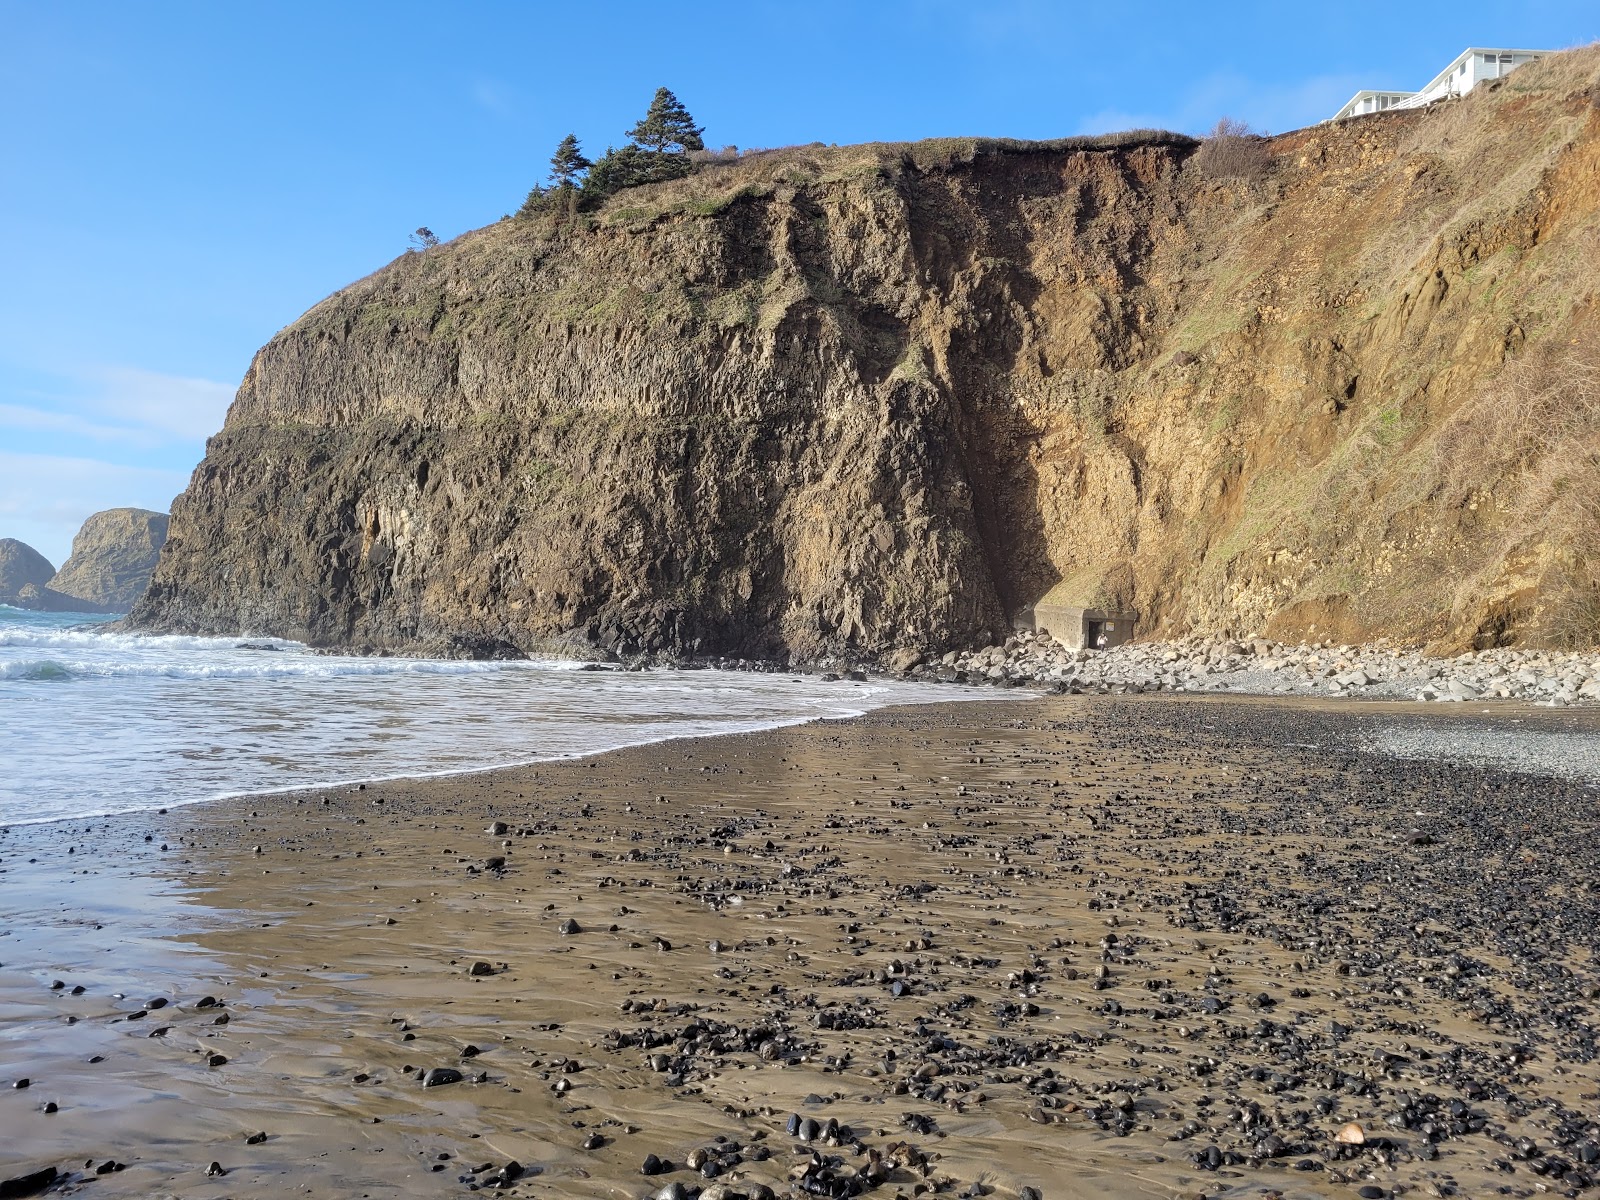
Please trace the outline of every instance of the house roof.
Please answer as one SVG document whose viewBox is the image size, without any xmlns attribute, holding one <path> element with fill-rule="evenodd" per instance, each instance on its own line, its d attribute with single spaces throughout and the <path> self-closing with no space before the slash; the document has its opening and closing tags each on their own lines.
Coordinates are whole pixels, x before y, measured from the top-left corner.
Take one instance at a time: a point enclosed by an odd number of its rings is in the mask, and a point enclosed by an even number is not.
<svg viewBox="0 0 1600 1200">
<path fill-rule="evenodd" d="M 1433 78 L 1419 90 L 1425 92 L 1443 82 L 1474 54 L 1524 54 L 1543 55 L 1551 52 L 1543 50 L 1518 49 L 1474 46 L 1464 50 Z"/>
<path fill-rule="evenodd" d="M 1420 95 L 1443 83 L 1475 54 L 1501 54 L 1542 56 L 1554 52 L 1547 50 L 1471 46 L 1462 51 L 1442 70 L 1417 91 L 1378 89 L 1364 89 L 1359 91 L 1338 110 L 1334 119 L 1344 114 L 1346 110 L 1368 97 L 1381 96 L 1404 98 Z"/>
</svg>

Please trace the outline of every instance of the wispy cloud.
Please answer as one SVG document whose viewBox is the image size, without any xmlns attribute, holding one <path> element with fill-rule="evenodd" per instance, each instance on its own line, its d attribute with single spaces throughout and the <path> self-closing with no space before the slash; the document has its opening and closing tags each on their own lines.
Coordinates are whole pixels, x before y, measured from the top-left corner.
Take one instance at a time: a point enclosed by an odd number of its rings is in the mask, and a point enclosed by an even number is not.
<svg viewBox="0 0 1600 1200">
<path fill-rule="evenodd" d="M 203 456 L 205 438 L 220 429 L 234 390 L 230 384 L 127 366 L 87 367 L 49 373 L 0 365 L 0 515 L 0 536 L 19 537 L 59 564 L 67 553 L 73 535 L 86 517 L 104 508 L 130 506 L 167 510 L 173 497 L 186 487 L 189 468 Z"/>
<path fill-rule="evenodd" d="M 103 442 L 118 442 L 145 449 L 177 443 L 200 442 L 220 429 L 233 395 L 233 386 L 209 380 L 163 374 L 132 367 L 119 366 L 82 369 L 56 378 L 49 390 L 29 389 L 19 395 L 32 403 L 0 403 L 0 428 Z"/>
<path fill-rule="evenodd" d="M 481 78 L 474 81 L 471 88 L 471 97 L 478 106 L 498 116 L 511 116 L 516 112 L 518 105 L 518 97 L 516 91 L 510 86 L 494 79 Z"/>
<path fill-rule="evenodd" d="M 187 486 L 187 472 L 125 465 L 88 458 L 42 454 L 18 454 L 0 450 L 0 533 L 27 542 L 58 566 L 67 556 L 72 538 L 85 519 L 94 512 L 113 507 L 141 507 L 167 512 L 173 498 Z"/>
<path fill-rule="evenodd" d="M 153 441 L 148 432 L 127 427 L 97 423 L 77 414 L 19 405 L 0 403 L 0 428 L 37 433 L 55 434 L 104 442 L 123 442 L 144 446 L 152 445 Z"/>
<path fill-rule="evenodd" d="M 89 371 L 86 377 L 98 385 L 98 392 L 88 397 L 88 402 L 100 415 L 140 428 L 184 439 L 204 439 L 220 429 L 235 390 L 233 386 L 209 380 L 163 374 L 132 367 L 108 367 Z"/>
<path fill-rule="evenodd" d="M 1278 132 L 1313 124 L 1332 115 L 1364 82 L 1349 74 L 1317 76 L 1292 85 L 1260 84 L 1235 74 L 1217 74 L 1203 78 L 1185 92 L 1177 104 L 1162 110 L 1103 109 L 1080 120 L 1079 133 L 1103 133 L 1139 128 L 1161 128 L 1197 134 L 1206 132 L 1223 116 L 1243 120 L 1258 130 Z"/>
</svg>

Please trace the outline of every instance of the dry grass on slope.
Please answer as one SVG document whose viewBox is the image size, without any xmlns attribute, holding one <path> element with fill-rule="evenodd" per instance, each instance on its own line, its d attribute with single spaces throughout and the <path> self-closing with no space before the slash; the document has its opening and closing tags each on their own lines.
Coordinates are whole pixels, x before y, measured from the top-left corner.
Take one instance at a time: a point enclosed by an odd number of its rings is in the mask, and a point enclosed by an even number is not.
<svg viewBox="0 0 1600 1200">
<path fill-rule="evenodd" d="M 1558 645 L 1592 645 L 1600 641 L 1600 397 L 1600 341 L 1576 339 L 1566 344 L 1543 344 L 1512 363 L 1453 416 L 1435 438 L 1431 474 L 1439 504 L 1458 510 L 1489 503 L 1497 517 L 1482 568 L 1459 581 L 1454 605 L 1458 620 L 1472 621 L 1472 609 L 1497 591 L 1496 581 L 1533 569 L 1541 576 L 1536 624 L 1543 639 Z"/>
<path fill-rule="evenodd" d="M 939 170 L 987 156 L 1104 151 L 1149 146 L 1193 147 L 1199 143 L 1192 137 L 1167 131 L 1143 129 L 1116 133 L 1037 141 L 1003 138 L 936 138 L 913 142 L 830 146 L 819 143 L 764 149 L 717 151 L 697 156 L 697 171 L 685 178 L 624 190 L 609 198 L 597 216 L 603 224 L 631 223 L 673 213 L 708 216 L 744 196 L 769 194 L 780 186 L 870 176 L 887 169 Z"/>
</svg>

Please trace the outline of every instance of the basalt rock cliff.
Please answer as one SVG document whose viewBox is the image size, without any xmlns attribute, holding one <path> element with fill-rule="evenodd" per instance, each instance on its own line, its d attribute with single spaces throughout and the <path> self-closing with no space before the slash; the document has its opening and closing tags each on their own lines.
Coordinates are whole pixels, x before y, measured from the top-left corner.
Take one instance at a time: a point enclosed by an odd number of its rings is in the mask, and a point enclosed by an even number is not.
<svg viewBox="0 0 1600 1200">
<path fill-rule="evenodd" d="M 169 515 L 136 508 L 116 508 L 91 514 L 74 538 L 70 558 L 47 584 L 52 591 L 91 606 L 81 611 L 127 613 L 148 587 L 168 531 Z"/>
<path fill-rule="evenodd" d="M 505 221 L 396 261 L 320 303 L 261 350 L 173 516 L 170 540 L 133 621 L 151 629 L 280 635 L 360 649 L 473 653 L 691 651 L 798 658 L 984 642 L 1040 598 L 1136 608 L 1141 636 L 1197 631 L 1493 643 L 1597 640 L 1600 505 L 1600 49 L 1554 55 L 1454 103 L 1284 133 L 1232 158 L 1171 134 L 1046 144 L 966 140 L 764 152 L 613 197 L 599 213 Z"/>
</svg>

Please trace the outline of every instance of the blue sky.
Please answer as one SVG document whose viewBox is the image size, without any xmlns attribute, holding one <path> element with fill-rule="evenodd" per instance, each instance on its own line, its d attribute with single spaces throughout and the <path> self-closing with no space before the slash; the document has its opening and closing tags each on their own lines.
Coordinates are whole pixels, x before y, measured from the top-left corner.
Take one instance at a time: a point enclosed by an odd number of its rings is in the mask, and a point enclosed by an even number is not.
<svg viewBox="0 0 1600 1200">
<path fill-rule="evenodd" d="M 1148 125 L 1199 133 L 1227 114 L 1274 133 L 1322 119 L 1360 86 L 1418 88 L 1467 44 L 1558 48 L 1600 39 L 1600 7 L 1593 0 L 1319 5 L 916 0 L 769 2 L 590 3 L 217 0 L 208 3 L 0 0 L 0 536 L 22 537 L 58 564 L 84 515 L 117 504 L 164 508 L 185 483 L 257 347 L 322 296 L 394 258 L 420 223 L 447 238 L 513 211 L 569 129 L 593 152 L 620 141 L 659 84 L 672 87 L 707 129 L 707 143 L 749 147 L 975 134 L 1041 138 Z"/>
</svg>

